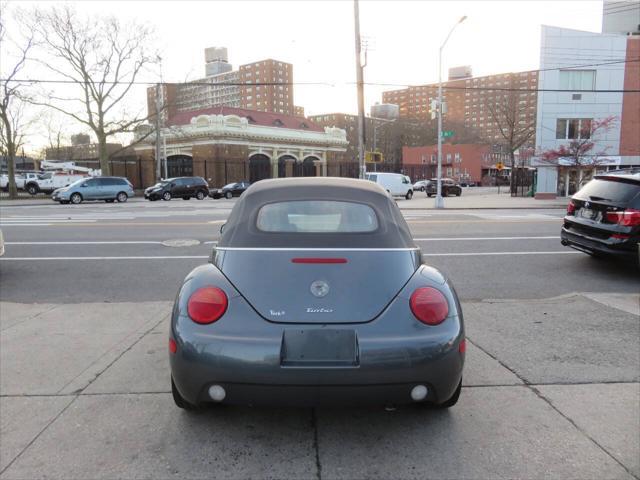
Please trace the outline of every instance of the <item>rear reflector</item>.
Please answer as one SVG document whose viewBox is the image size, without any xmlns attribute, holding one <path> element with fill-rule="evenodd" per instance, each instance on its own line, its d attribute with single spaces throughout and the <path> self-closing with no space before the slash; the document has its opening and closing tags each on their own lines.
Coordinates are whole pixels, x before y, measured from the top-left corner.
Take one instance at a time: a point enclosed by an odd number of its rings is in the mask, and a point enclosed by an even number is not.
<svg viewBox="0 0 640 480">
<path fill-rule="evenodd" d="M 462 339 L 462 340 L 459 344 L 459 352 L 461 353 L 465 353 L 466 351 L 466 339 Z"/>
<path fill-rule="evenodd" d="M 177 344 L 174 339 L 170 338 L 169 341 L 169 350 L 171 354 L 175 354 L 177 351 Z"/>
<path fill-rule="evenodd" d="M 303 264 L 342 264 L 347 263 L 347 259 L 343 258 L 291 258 L 292 263 Z"/>
<path fill-rule="evenodd" d="M 448 304 L 444 295 L 437 289 L 430 287 L 423 287 L 415 290 L 411 296 L 410 301 L 410 307 L 415 317 L 420 321 L 428 325 L 438 325 L 444 321 L 448 314 Z"/>
<path fill-rule="evenodd" d="M 195 291 L 189 299 L 187 307 L 190 318 L 195 322 L 201 324 L 209 324 L 218 320 L 226 311 L 228 304 L 227 296 L 221 288 L 213 287 L 204 287 Z"/>
</svg>

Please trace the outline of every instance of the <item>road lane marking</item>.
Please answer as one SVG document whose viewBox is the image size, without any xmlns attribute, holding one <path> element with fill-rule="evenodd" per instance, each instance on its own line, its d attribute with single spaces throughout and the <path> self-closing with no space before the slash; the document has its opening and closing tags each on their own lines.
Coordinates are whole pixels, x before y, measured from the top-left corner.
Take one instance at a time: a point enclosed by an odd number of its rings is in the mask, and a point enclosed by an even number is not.
<svg viewBox="0 0 640 480">
<path fill-rule="evenodd" d="M 583 254 L 582 252 L 574 251 L 528 251 L 524 252 L 520 251 L 514 251 L 512 252 L 475 252 L 453 253 L 423 253 L 422 256 L 490 256 L 513 255 L 545 255 L 568 254 Z"/>
<path fill-rule="evenodd" d="M 418 242 L 433 241 L 472 241 L 479 240 L 477 241 L 486 240 L 525 240 L 548 239 L 559 239 L 559 236 L 519 236 L 517 237 L 443 237 L 421 238 L 416 238 L 413 240 Z"/>
<path fill-rule="evenodd" d="M 38 261 L 61 260 L 69 261 L 70 260 L 154 260 L 177 259 L 208 259 L 210 256 L 112 256 L 88 256 L 84 257 L 4 257 L 0 258 L 0 262 L 9 261 Z"/>
<path fill-rule="evenodd" d="M 4 257 L 0 258 L 0 262 L 11 261 L 49 261 L 62 260 L 66 261 L 73 260 L 157 260 L 180 259 L 208 259 L 208 256 L 187 255 L 189 256 L 104 256 L 70 257 Z M 582 253 L 577 251 L 537 251 L 539 252 L 528 251 L 524 252 L 518 251 L 512 252 L 476 252 L 454 253 L 427 253 L 422 255 L 428 257 L 445 257 L 468 256 L 493 256 L 516 255 L 560 255 L 575 254 L 582 255 Z"/>
<path fill-rule="evenodd" d="M 5 242 L 5 245 L 100 245 L 141 244 L 162 244 L 162 241 L 44 241 L 42 242 Z"/>
</svg>

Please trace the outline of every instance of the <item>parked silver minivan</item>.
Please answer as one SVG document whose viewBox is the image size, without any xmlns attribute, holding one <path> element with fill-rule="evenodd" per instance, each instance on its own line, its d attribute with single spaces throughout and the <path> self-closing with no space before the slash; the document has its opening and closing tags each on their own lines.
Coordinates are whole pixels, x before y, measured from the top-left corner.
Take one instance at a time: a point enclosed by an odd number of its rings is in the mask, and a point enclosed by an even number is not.
<svg viewBox="0 0 640 480">
<path fill-rule="evenodd" d="M 78 204 L 84 201 L 98 201 L 103 200 L 107 202 L 126 202 L 128 198 L 134 196 L 134 192 L 132 184 L 125 178 L 121 177 L 92 177 L 79 180 L 66 187 L 55 190 L 52 195 L 52 200 L 60 202 L 62 204 Z"/>
</svg>

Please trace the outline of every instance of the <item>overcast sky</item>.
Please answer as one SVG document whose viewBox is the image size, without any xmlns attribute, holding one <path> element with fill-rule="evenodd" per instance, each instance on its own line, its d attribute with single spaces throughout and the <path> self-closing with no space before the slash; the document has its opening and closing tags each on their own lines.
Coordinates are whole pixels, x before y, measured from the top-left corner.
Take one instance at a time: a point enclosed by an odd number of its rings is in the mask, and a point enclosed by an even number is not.
<svg viewBox="0 0 640 480">
<path fill-rule="evenodd" d="M 113 15 L 121 19 L 150 23 L 155 29 L 158 40 L 157 46 L 163 58 L 162 67 L 164 81 L 181 81 L 204 77 L 204 47 L 223 46 L 228 48 L 230 63 L 234 66 L 271 57 L 294 65 L 294 83 L 328 83 L 330 86 L 298 85 L 294 87 L 294 104 L 303 106 L 307 115 L 334 112 L 356 113 L 353 1 L 349 0 L 317 1 L 91 1 L 71 2 L 79 11 L 92 15 Z M 371 45 L 364 80 L 378 85 L 366 86 L 365 108 L 381 100 L 381 92 L 410 84 L 437 82 L 438 49 L 449 30 L 463 14 L 469 18 L 455 30 L 445 49 L 443 59 L 443 77 L 450 66 L 471 65 L 475 76 L 539 68 L 540 25 L 544 24 L 597 32 L 601 31 L 602 1 L 371 1 L 361 0 L 361 32 Z M 49 6 L 60 2 L 16 2 L 20 5 Z M 135 95 L 142 106 L 145 101 L 144 90 L 140 89 Z M 159 80 L 148 73 L 144 79 L 153 82 Z"/>
</svg>

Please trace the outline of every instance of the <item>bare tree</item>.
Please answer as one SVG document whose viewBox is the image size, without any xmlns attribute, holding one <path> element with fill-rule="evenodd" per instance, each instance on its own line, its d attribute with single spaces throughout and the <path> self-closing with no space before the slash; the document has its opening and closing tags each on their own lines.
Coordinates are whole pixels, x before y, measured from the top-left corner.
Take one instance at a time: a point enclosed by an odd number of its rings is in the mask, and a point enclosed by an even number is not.
<svg viewBox="0 0 640 480">
<path fill-rule="evenodd" d="M 133 132 L 137 126 L 148 120 L 148 116 L 139 111 L 134 113 L 128 112 L 126 102 L 141 73 L 159 57 L 148 50 L 152 31 L 144 25 L 122 25 L 117 19 L 110 17 L 100 17 L 94 20 L 80 18 L 70 6 L 63 6 L 35 12 L 36 26 L 42 36 L 44 46 L 53 58 L 40 61 L 51 71 L 75 87 L 79 94 L 63 95 L 49 92 L 46 99 L 41 103 L 71 117 L 91 130 L 97 139 L 100 167 L 106 176 L 110 173 L 107 140 L 114 135 Z"/>
<path fill-rule="evenodd" d="M 0 145 L 3 153 L 6 157 L 8 173 L 8 186 L 10 198 L 16 198 L 17 194 L 15 179 L 15 157 L 18 150 L 23 143 L 26 130 L 29 123 L 26 119 L 25 112 L 25 84 L 19 80 L 20 74 L 24 69 L 29 59 L 29 55 L 35 44 L 34 32 L 31 30 L 17 43 L 9 39 L 5 26 L 6 14 L 6 5 L 2 5 L 3 13 L 0 17 L 0 50 L 2 57 L 0 79 Z M 21 20 L 18 14 L 15 25 L 22 26 Z M 10 56 L 6 53 L 12 49 L 16 55 Z"/>
<path fill-rule="evenodd" d="M 511 171 L 511 193 L 515 194 L 515 152 L 527 144 L 533 139 L 536 129 L 536 117 L 531 115 L 527 106 L 526 96 L 528 92 L 520 93 L 514 88 L 515 83 L 511 81 L 511 88 L 507 91 L 496 91 L 494 96 L 490 97 L 485 103 L 492 121 L 496 124 L 501 137 L 501 142 L 509 156 Z"/>
</svg>

